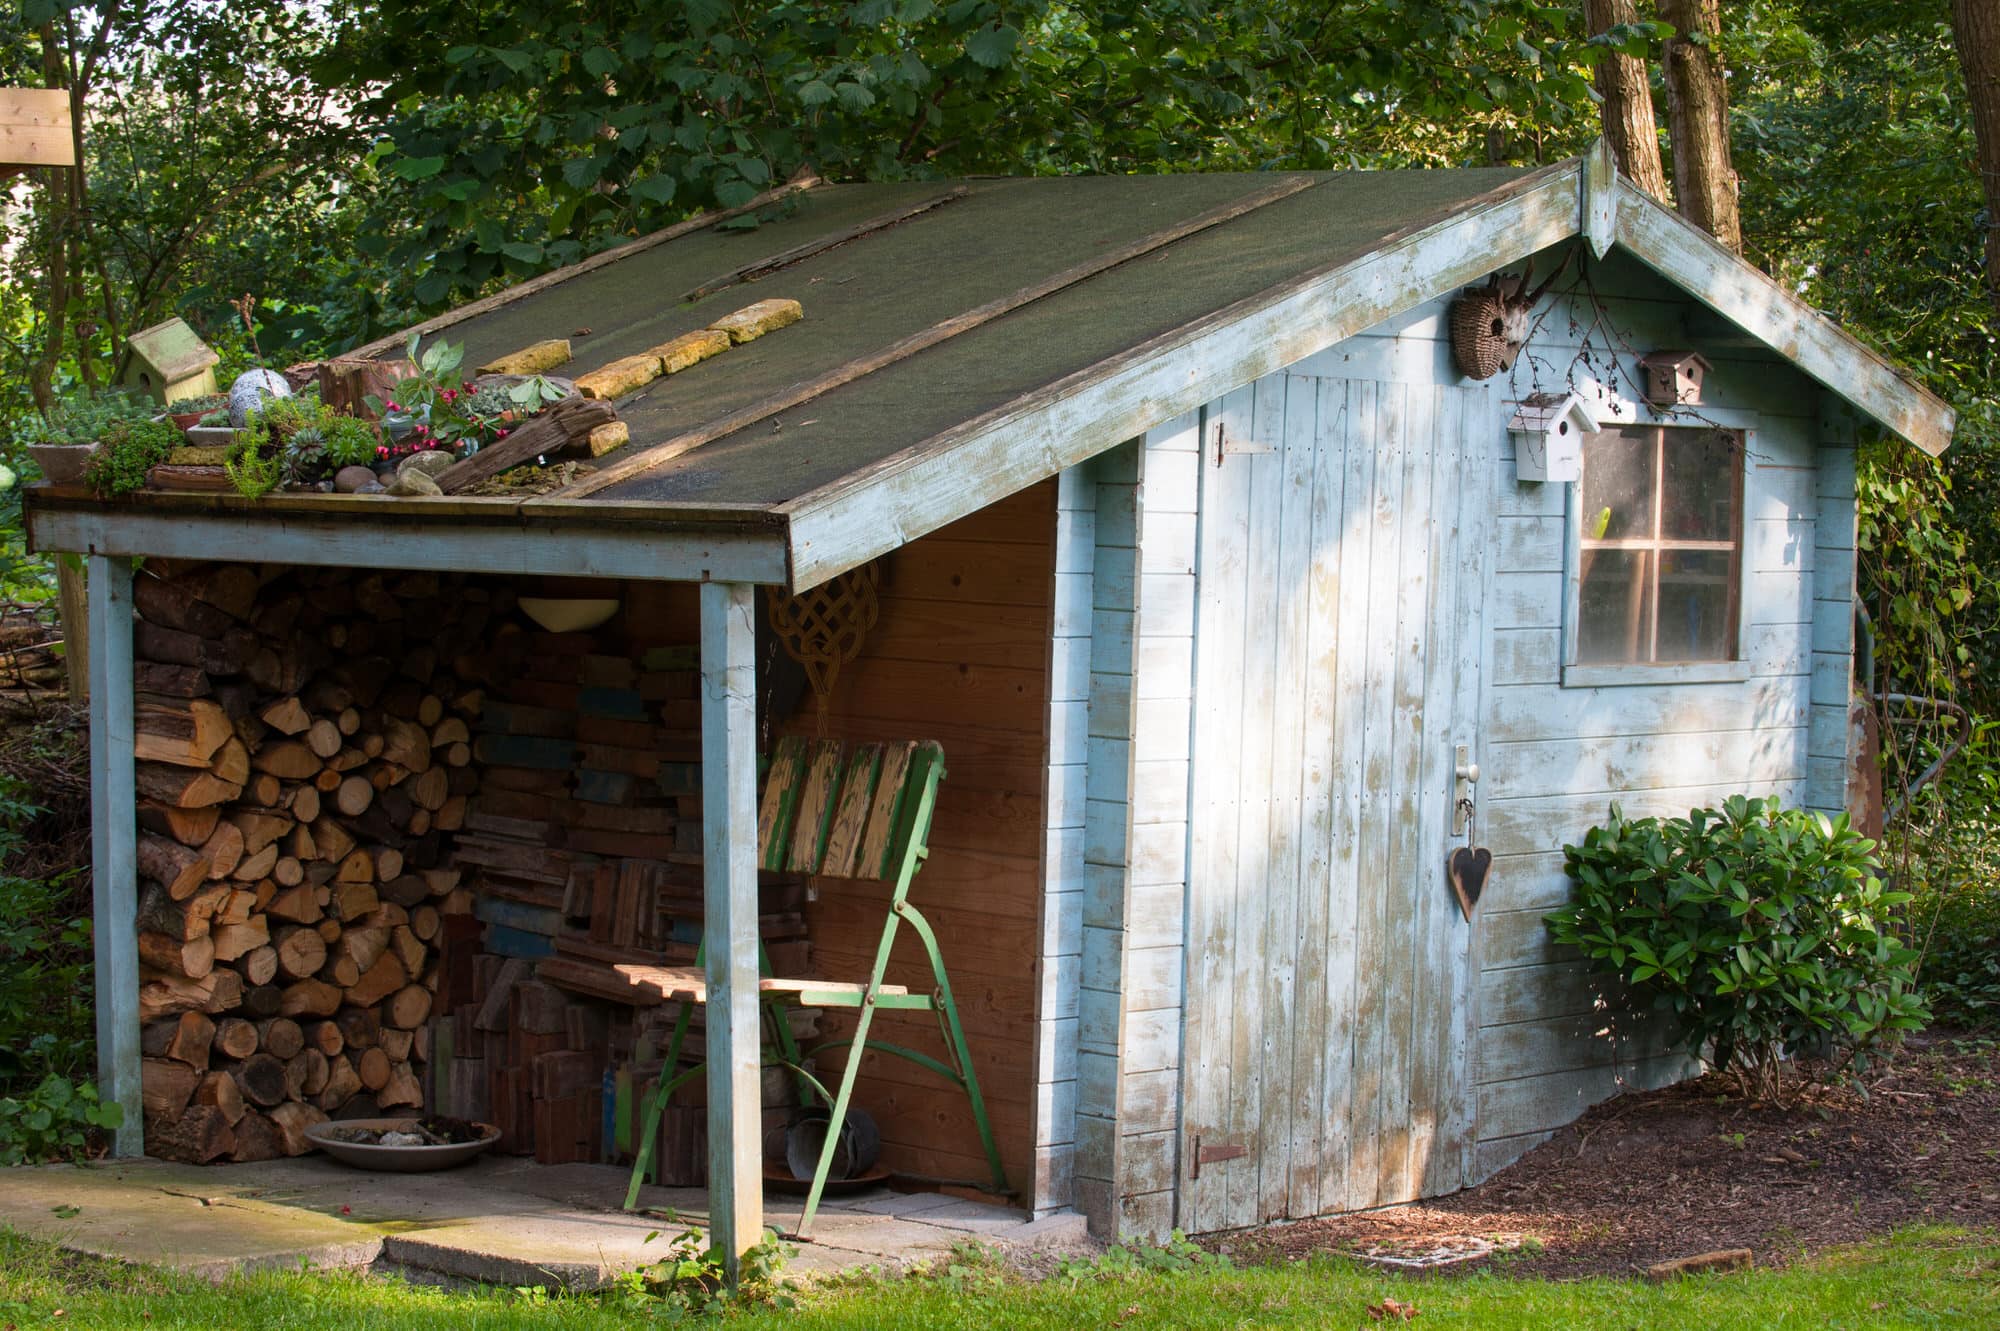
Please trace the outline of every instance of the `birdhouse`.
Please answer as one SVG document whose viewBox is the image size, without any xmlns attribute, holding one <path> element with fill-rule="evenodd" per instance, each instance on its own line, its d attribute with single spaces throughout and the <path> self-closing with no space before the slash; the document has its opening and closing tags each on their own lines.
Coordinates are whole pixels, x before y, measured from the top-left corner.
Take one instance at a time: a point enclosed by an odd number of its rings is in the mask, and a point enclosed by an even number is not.
<svg viewBox="0 0 2000 1331">
<path fill-rule="evenodd" d="M 121 387 L 131 392 L 146 395 L 163 404 L 215 393 L 218 389 L 213 369 L 220 359 L 181 318 L 176 317 L 136 333 L 128 341 L 132 359 L 121 380 Z"/>
<path fill-rule="evenodd" d="M 1544 393 L 1532 395 L 1519 402 L 1508 428 L 1515 442 L 1518 480 L 1572 482 L 1580 479 L 1584 438 L 1598 429 L 1599 420 L 1584 396 L 1573 392 L 1564 394 Z"/>
<path fill-rule="evenodd" d="M 1661 350 L 1643 356 L 1640 362 L 1646 377 L 1645 395 L 1648 401 L 1656 407 L 1668 407 L 1698 405 L 1702 401 L 1701 391 L 1704 375 L 1711 367 L 1707 359 L 1697 352 L 1681 350 Z"/>
</svg>

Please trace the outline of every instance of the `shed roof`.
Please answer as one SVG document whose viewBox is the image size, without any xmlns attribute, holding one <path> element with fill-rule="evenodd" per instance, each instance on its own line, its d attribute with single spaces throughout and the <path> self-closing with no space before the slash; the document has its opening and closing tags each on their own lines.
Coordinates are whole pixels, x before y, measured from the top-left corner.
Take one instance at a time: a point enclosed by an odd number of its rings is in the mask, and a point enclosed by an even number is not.
<svg viewBox="0 0 2000 1331">
<path fill-rule="evenodd" d="M 1952 429 L 1952 410 L 1700 232 L 1620 181 L 1602 154 L 1541 169 L 1046 178 L 784 187 L 737 211 L 763 219 L 753 229 L 699 218 L 426 322 L 419 330 L 463 342 L 472 365 L 550 337 L 570 337 L 577 374 L 654 346 L 755 300 L 787 296 L 803 303 L 805 321 L 650 385 L 617 402 L 633 442 L 569 489 L 536 499 L 388 499 L 288 495 L 247 506 L 232 497 L 147 495 L 143 501 L 185 520 L 198 514 L 250 523 L 375 516 L 400 529 L 426 521 L 500 532 L 653 533 L 659 576 L 745 577 L 802 587 L 814 584 L 1399 312 L 1575 235 L 1623 247 L 1895 432 L 1938 452 Z M 41 520 L 35 534 L 44 544 L 79 539 L 65 522 Z M 43 497 L 32 507 L 43 517 L 81 501 Z M 733 562 L 714 552 L 729 543 L 758 555 Z M 402 334 L 363 351 L 395 354 Z"/>
</svg>

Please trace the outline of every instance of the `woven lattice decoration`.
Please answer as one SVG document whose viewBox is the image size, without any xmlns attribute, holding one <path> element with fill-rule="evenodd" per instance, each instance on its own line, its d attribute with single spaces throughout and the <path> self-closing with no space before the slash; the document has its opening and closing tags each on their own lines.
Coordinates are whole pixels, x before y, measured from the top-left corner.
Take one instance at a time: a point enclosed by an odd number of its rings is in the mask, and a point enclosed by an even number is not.
<svg viewBox="0 0 2000 1331">
<path fill-rule="evenodd" d="M 798 596 L 786 598 L 773 591 L 769 595 L 769 621 L 787 653 L 803 666 L 822 715 L 842 666 L 856 657 L 879 617 L 880 561 L 871 561 Z"/>
</svg>

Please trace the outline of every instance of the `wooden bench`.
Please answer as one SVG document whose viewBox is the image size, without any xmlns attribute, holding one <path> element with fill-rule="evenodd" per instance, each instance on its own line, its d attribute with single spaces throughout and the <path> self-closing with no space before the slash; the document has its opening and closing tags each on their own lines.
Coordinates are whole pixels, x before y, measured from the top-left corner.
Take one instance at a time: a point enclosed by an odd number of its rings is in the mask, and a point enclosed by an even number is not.
<svg viewBox="0 0 2000 1331">
<path fill-rule="evenodd" d="M 766 1034 L 765 1061 L 788 1068 L 799 1081 L 803 1099 L 828 1105 L 831 1117 L 796 1235 L 807 1234 L 826 1185 L 865 1050 L 897 1055 L 937 1074 L 966 1093 L 992 1178 L 977 1185 L 1001 1194 L 1009 1191 L 934 929 L 908 898 L 914 878 L 928 852 L 926 842 L 944 768 L 942 749 L 934 742 L 868 743 L 849 746 L 840 740 L 781 739 L 766 770 L 759 804 L 758 857 L 761 871 L 892 882 L 871 974 L 864 980 L 774 977 L 760 947 L 760 1007 Z M 706 1002 L 707 986 L 703 967 L 620 965 L 594 968 L 595 984 L 621 1002 L 680 1004 L 659 1082 L 646 1098 L 637 1129 L 637 1154 L 624 1207 L 635 1210 L 640 1187 L 650 1173 L 661 1118 L 673 1093 L 701 1072 L 703 1064 L 678 1068 L 695 1007 Z M 936 1012 L 947 1052 L 944 1060 L 868 1036 L 875 1012 L 885 1010 Z M 852 1036 L 800 1051 L 791 1034 L 788 1007 L 847 1009 L 858 1012 Z M 899 930 L 906 923 L 914 930 L 928 957 L 935 988 L 920 994 L 883 979 Z M 828 1089 L 804 1064 L 812 1055 L 838 1047 L 848 1053 L 837 1092 Z"/>
</svg>

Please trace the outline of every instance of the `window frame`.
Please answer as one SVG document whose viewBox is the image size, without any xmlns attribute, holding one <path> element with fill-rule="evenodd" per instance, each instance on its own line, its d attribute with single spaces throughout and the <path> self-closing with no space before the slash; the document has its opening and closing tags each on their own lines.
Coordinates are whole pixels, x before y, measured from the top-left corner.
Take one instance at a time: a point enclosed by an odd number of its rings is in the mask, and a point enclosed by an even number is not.
<svg viewBox="0 0 2000 1331">
<path fill-rule="evenodd" d="M 1636 427 L 1652 429 L 1724 429 L 1741 437 L 1739 465 L 1736 473 L 1737 549 L 1736 621 L 1733 659 L 1715 661 L 1673 662 L 1579 663 L 1583 541 L 1582 480 L 1568 484 L 1565 505 L 1566 536 L 1561 681 L 1564 688 L 1661 684 L 1731 683 L 1749 679 L 1753 672 L 1749 657 L 1753 575 L 1752 542 L 1754 519 L 1750 510 L 1756 413 L 1701 407 L 1698 420 L 1679 419 L 1628 407 L 1608 416 L 1606 430 Z M 1588 468 L 1589 441 L 1585 441 L 1583 466 Z M 1658 542 L 1636 548 L 1660 549 Z"/>
</svg>

